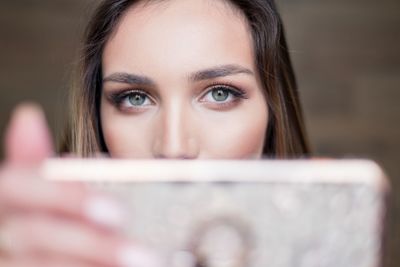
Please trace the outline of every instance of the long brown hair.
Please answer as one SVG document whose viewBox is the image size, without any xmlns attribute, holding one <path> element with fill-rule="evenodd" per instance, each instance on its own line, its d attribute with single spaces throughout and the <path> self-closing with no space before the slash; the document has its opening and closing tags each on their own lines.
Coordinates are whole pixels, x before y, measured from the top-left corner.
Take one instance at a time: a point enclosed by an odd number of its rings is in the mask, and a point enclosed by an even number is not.
<svg viewBox="0 0 400 267">
<path fill-rule="evenodd" d="M 251 30 L 254 46 L 256 66 L 259 73 L 268 105 L 269 115 L 269 120 L 263 152 L 264 156 L 280 158 L 290 158 L 309 155 L 310 151 L 306 137 L 303 119 L 295 77 L 289 55 L 284 33 L 283 25 L 275 4 L 273 0 L 225 0 L 241 11 L 246 18 Z M 86 29 L 81 66 L 78 72 L 77 82 L 74 86 L 71 102 L 72 106 L 69 122 L 63 141 L 60 147 L 60 152 L 70 152 L 85 157 L 101 152 L 108 152 L 102 135 L 99 109 L 102 86 L 102 67 L 101 63 L 103 50 L 106 43 L 115 29 L 125 11 L 137 2 L 153 0 L 104 0 L 95 11 Z"/>
</svg>

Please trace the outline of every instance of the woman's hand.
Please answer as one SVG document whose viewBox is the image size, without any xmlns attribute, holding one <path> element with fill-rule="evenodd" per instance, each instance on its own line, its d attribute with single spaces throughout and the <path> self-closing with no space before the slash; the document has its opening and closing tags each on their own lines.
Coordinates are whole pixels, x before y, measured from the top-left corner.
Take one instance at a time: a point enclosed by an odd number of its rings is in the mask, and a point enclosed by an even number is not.
<svg viewBox="0 0 400 267">
<path fill-rule="evenodd" d="M 16 267 L 77 266 L 129 266 L 144 267 L 159 266 L 152 254 L 132 243 L 121 235 L 118 230 L 123 222 L 124 214 L 121 208 L 112 200 L 106 196 L 91 192 L 80 183 L 59 183 L 44 181 L 37 174 L 38 168 L 43 159 L 52 155 L 53 151 L 45 120 L 43 115 L 39 108 L 31 105 L 26 105 L 17 109 L 13 116 L 6 135 L 6 161 L 0 169 L 0 266 Z"/>
</svg>

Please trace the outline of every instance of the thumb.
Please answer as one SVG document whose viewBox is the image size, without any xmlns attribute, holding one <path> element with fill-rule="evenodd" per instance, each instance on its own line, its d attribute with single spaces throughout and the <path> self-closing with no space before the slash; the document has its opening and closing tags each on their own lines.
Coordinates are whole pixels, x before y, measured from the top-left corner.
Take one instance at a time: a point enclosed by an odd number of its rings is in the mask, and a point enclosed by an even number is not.
<svg viewBox="0 0 400 267">
<path fill-rule="evenodd" d="M 53 148 L 51 136 L 46 121 L 44 114 L 41 108 L 34 104 L 20 104 L 14 111 L 7 129 L 5 137 L 5 152 L 6 162 L 11 164 L 26 165 L 36 165 L 41 163 L 46 158 L 53 154 Z"/>
</svg>

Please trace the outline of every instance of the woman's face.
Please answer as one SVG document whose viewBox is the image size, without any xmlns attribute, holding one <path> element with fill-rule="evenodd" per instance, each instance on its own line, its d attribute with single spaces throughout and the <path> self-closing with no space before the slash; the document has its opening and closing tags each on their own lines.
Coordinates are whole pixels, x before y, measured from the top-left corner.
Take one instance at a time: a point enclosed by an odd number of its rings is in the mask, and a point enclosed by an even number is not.
<svg viewBox="0 0 400 267">
<path fill-rule="evenodd" d="M 102 60 L 103 72 L 103 87 L 101 103 L 101 117 L 102 129 L 107 147 L 112 157 L 147 158 L 175 158 L 184 159 L 211 158 L 226 159 L 257 158 L 261 156 L 268 120 L 267 106 L 255 65 L 251 35 L 244 17 L 226 2 L 211 0 L 170 0 L 136 5 L 127 11 L 105 47 Z"/>
</svg>

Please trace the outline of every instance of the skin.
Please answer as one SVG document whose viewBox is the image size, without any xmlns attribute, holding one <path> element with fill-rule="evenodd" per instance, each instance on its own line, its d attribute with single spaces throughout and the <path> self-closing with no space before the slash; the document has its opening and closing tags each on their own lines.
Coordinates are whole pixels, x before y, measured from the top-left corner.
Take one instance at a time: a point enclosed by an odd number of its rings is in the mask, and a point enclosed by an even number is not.
<svg viewBox="0 0 400 267">
<path fill-rule="evenodd" d="M 231 158 L 236 159 L 257 158 L 261 156 L 268 119 L 267 106 L 255 67 L 251 36 L 245 19 L 238 11 L 223 1 L 193 0 L 175 0 L 158 3 L 142 4 L 133 7 L 126 13 L 112 37 L 108 42 L 103 53 L 103 90 L 101 104 L 101 115 L 102 129 L 107 147 L 112 157 L 133 158 L 179 158 L 188 159 Z M 227 99 L 218 102 L 212 93 L 222 89 L 222 94 L 228 94 Z M 231 89 L 239 90 L 244 94 L 239 97 L 227 92 Z M 116 104 L 114 95 L 125 92 L 121 100 Z M 136 97 L 145 102 L 129 102 Z"/>
<path fill-rule="evenodd" d="M 104 87 L 101 104 L 101 119 L 106 142 L 112 157 L 155 158 L 255 158 L 261 155 L 267 121 L 267 107 L 255 70 L 251 40 L 245 19 L 226 3 L 207 0 L 172 0 L 132 8 L 127 12 L 113 36 L 106 45 L 103 61 Z M 7 131 L 5 160 L 0 167 L 0 266 L 19 267 L 73 266 L 78 267 L 101 266 L 160 266 L 154 255 L 133 241 L 125 238 L 118 232 L 123 222 L 123 210 L 108 197 L 89 190 L 84 184 L 47 182 L 38 178 L 42 161 L 54 153 L 50 135 L 42 111 L 37 106 L 23 105 L 16 109 Z M 133 89 L 145 90 L 149 97 L 146 103 L 134 108 L 124 105 L 131 102 L 125 100 L 115 106 L 116 92 Z M 226 86 L 221 92 L 221 84 L 229 86 L 229 90 L 241 90 L 240 97 L 235 98 L 230 94 L 222 101 L 215 101 L 210 92 L 218 84 L 220 92 L 226 93 Z M 152 80 L 152 84 L 140 85 L 126 82 L 126 77 L 114 73 L 126 73 L 144 76 Z"/>
<path fill-rule="evenodd" d="M 123 222 L 123 209 L 113 200 L 109 197 L 89 190 L 83 183 L 64 183 L 48 182 L 40 178 L 40 164 L 54 153 L 50 135 L 43 113 L 38 106 L 30 104 L 24 104 L 17 107 L 12 117 L 6 133 L 5 146 L 5 160 L 0 167 L 0 266 L 15 267 L 41 267 L 62 266 L 66 267 L 117 266 L 141 266 L 144 261 L 148 267 L 159 266 L 154 255 L 136 243 L 120 235 L 119 230 Z M 93 216 L 93 203 L 101 204 L 107 210 L 106 206 L 114 208 L 110 215 L 104 212 L 103 216 Z M 113 220 L 106 219 L 112 214 Z M 128 251 L 131 257 L 125 257 Z"/>
</svg>

